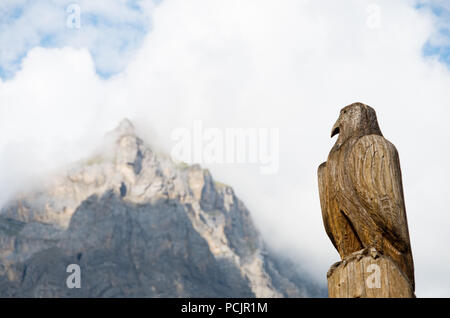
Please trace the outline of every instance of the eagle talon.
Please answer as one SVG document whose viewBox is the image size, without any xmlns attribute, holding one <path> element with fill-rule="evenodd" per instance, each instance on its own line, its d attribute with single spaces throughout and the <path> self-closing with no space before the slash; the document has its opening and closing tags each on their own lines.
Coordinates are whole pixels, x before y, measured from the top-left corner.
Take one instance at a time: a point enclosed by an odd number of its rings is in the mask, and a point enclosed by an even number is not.
<svg viewBox="0 0 450 318">
<path fill-rule="evenodd" d="M 333 264 L 330 268 L 327 273 L 327 278 L 329 278 L 340 264 L 341 264 L 341 262 L 337 262 Z"/>
<path fill-rule="evenodd" d="M 367 249 L 363 249 L 359 250 L 355 252 L 352 253 L 352 255 L 356 256 L 356 257 L 360 255 L 363 256 L 365 254 L 366 254 Z"/>
<path fill-rule="evenodd" d="M 372 247 L 372 248 L 369 249 L 369 254 L 373 259 L 377 259 L 380 255 L 380 254 L 376 249 Z"/>
</svg>

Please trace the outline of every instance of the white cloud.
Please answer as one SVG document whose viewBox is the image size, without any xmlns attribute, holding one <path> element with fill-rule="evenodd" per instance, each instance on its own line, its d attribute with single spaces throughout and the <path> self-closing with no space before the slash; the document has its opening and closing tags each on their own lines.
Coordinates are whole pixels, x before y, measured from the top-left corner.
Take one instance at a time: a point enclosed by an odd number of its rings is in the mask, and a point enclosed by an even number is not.
<svg viewBox="0 0 450 318">
<path fill-rule="evenodd" d="M 251 211 L 265 238 L 275 247 L 302 261 L 315 276 L 324 281 L 327 268 L 339 258 L 323 229 L 318 198 L 316 168 L 325 160 L 333 142 L 328 135 L 341 107 L 359 100 L 376 108 L 383 134 L 395 144 L 400 152 L 409 224 L 416 269 L 417 296 L 450 296 L 450 279 L 447 275 L 450 259 L 446 242 L 450 242 L 449 225 L 450 217 L 446 212 L 449 193 L 448 145 L 450 141 L 449 121 L 450 77 L 448 68 L 435 59 L 422 57 L 422 47 L 435 31 L 432 16 L 414 9 L 410 1 L 375 1 L 380 6 L 381 22 L 379 29 L 367 28 L 367 6 L 374 1 L 352 1 L 338 4 L 334 1 L 236 1 L 165 0 L 152 12 L 153 29 L 125 71 L 109 80 L 101 80 L 96 76 L 93 62 L 87 51 L 70 49 L 36 49 L 30 52 L 20 72 L 12 80 L 0 83 L 0 178 L 2 191 L 6 191 L 8 182 L 29 176 L 79 158 L 95 145 L 105 131 L 111 128 L 124 116 L 130 117 L 156 134 L 160 145 L 170 151 L 172 130 L 179 127 L 191 128 L 194 119 L 202 119 L 206 127 L 278 127 L 280 131 L 280 169 L 277 175 L 259 175 L 259 169 L 232 165 L 210 166 L 215 177 L 232 185 Z"/>
<path fill-rule="evenodd" d="M 11 77 L 19 68 L 22 57 L 27 51 L 36 46 L 55 47 L 69 46 L 79 48 L 88 48 L 92 54 L 96 64 L 96 69 L 101 73 L 107 75 L 113 74 L 123 70 L 141 43 L 143 36 L 149 28 L 151 22 L 150 17 L 154 4 L 153 0 L 116 1 L 106 0 L 80 0 L 76 1 L 68 0 L 15 1 L 1 0 L 0 7 L 0 64 L 2 76 Z M 68 28 L 66 23 L 73 12 L 67 10 L 72 3 L 80 8 L 81 28 Z"/>
</svg>

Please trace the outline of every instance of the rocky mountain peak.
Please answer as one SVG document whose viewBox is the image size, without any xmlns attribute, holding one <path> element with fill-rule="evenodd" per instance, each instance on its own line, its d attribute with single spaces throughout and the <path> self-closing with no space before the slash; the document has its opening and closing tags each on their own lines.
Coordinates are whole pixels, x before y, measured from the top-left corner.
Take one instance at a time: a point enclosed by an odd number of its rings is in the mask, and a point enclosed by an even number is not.
<svg viewBox="0 0 450 318">
<path fill-rule="evenodd" d="M 236 195 L 231 187 L 216 182 L 209 171 L 197 165 L 190 166 L 173 162 L 168 156 L 157 154 L 137 135 L 133 124 L 125 118 L 108 136 L 113 146 L 104 148 L 90 158 L 77 162 L 58 175 L 49 177 L 48 182 L 34 192 L 21 194 L 0 210 L 0 295 L 83 297 L 133 296 L 150 297 L 238 297 L 270 297 L 322 295 L 323 290 L 291 268 L 287 268 L 267 253 L 263 240 L 253 223 L 250 213 Z M 86 289 L 77 290 L 67 289 L 64 284 L 65 266 L 71 263 L 79 264 L 84 273 Z M 57 264 L 62 271 L 49 269 L 48 263 Z"/>
<path fill-rule="evenodd" d="M 124 118 L 119 124 L 115 130 L 113 131 L 117 132 L 118 135 L 134 135 L 135 133 L 135 127 L 133 123 L 128 118 Z"/>
</svg>

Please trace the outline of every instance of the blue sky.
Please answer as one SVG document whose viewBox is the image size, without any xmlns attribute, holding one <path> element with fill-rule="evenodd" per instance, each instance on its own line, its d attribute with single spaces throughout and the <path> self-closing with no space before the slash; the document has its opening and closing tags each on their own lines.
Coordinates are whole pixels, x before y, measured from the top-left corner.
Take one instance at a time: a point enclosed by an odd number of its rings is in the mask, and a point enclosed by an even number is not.
<svg viewBox="0 0 450 318">
<path fill-rule="evenodd" d="M 157 5 L 161 0 L 96 1 L 95 7 L 85 0 L 76 2 L 68 0 L 59 1 L 51 0 L 30 1 L 26 0 L 2 0 L 0 7 L 0 77 L 4 80 L 11 79 L 20 68 L 21 62 L 29 50 L 37 46 L 48 48 L 60 48 L 66 46 L 89 49 L 95 63 L 97 73 L 103 78 L 107 78 L 123 70 L 141 44 L 146 34 L 151 31 L 151 20 L 148 10 L 153 5 Z M 416 5 L 417 10 L 427 11 L 435 17 L 437 33 L 422 47 L 424 56 L 437 57 L 443 62 L 450 66 L 450 6 L 443 1 L 418 1 Z M 78 4 L 81 10 L 80 18 L 82 26 L 78 29 L 70 29 L 66 26 L 69 15 L 67 9 L 70 4 Z"/>
<path fill-rule="evenodd" d="M 450 6 L 447 2 L 447 4 L 436 2 L 432 2 L 430 3 L 420 3 L 416 6 L 418 10 L 429 10 L 433 14 L 436 19 L 437 30 L 437 34 L 424 45 L 423 52 L 425 56 L 437 56 L 440 60 L 450 66 Z"/>
<path fill-rule="evenodd" d="M 29 50 L 37 46 L 48 48 L 60 48 L 66 46 L 77 48 L 88 48 L 95 62 L 97 73 L 104 78 L 121 71 L 126 66 L 134 51 L 140 47 L 142 40 L 151 27 L 148 8 L 156 1 L 129 0 L 125 1 L 106 1 L 102 0 L 89 3 L 87 0 L 77 2 L 66 0 L 61 1 L 47 0 L 34 1 L 2 0 L 0 4 L 0 76 L 3 80 L 12 78 L 20 67 L 21 62 Z M 72 4 L 79 5 L 80 11 L 81 28 L 67 28 L 67 21 L 73 12 L 67 8 Z"/>
</svg>

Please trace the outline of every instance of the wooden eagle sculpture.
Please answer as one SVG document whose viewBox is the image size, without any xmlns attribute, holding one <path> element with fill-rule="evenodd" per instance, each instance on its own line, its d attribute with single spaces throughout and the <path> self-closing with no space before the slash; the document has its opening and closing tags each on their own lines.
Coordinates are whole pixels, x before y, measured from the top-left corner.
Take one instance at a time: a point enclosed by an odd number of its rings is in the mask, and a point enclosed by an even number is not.
<svg viewBox="0 0 450 318">
<path fill-rule="evenodd" d="M 392 259 L 409 280 L 414 291 L 414 268 L 405 208 L 401 172 L 398 153 L 394 145 L 384 138 L 379 127 L 374 109 L 362 103 L 355 103 L 341 109 L 339 118 L 332 129 L 331 137 L 339 135 L 337 140 L 330 152 L 327 161 L 319 166 L 318 173 L 320 200 L 324 225 L 327 233 L 331 241 L 343 260 L 351 254 L 364 249 L 373 248 L 378 252 Z"/>
</svg>

